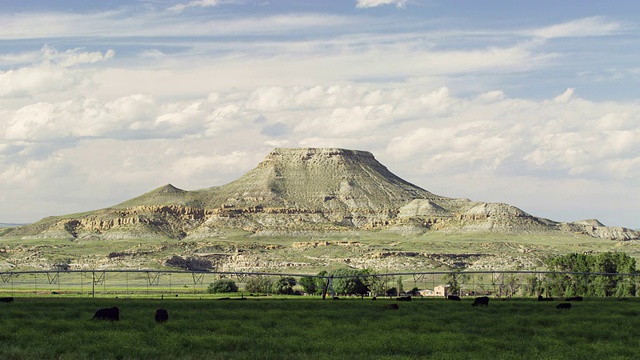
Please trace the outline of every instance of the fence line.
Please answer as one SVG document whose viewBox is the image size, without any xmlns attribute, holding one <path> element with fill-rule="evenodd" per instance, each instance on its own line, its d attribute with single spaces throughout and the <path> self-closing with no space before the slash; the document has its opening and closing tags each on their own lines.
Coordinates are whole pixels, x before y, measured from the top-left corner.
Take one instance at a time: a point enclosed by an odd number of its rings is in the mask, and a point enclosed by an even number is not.
<svg viewBox="0 0 640 360">
<path fill-rule="evenodd" d="M 398 272 L 388 273 L 348 275 L 319 275 L 288 273 L 164 270 L 95 270 L 44 270 L 10 271 L 0 272 L 0 294 L 31 296 L 65 295 L 70 296 L 112 296 L 116 295 L 133 296 L 189 296 L 206 294 L 208 286 L 216 280 L 225 278 L 236 279 L 241 284 L 254 277 L 284 278 L 296 278 L 299 284 L 302 277 L 313 280 L 324 285 L 326 291 L 334 295 L 334 283 L 347 279 L 364 279 L 372 288 L 374 283 L 377 289 L 361 295 L 384 295 L 392 296 L 389 291 L 395 288 L 397 296 L 408 292 L 401 288 L 412 288 L 411 295 L 418 296 L 444 296 L 451 294 L 463 296 L 492 295 L 497 297 L 534 296 L 536 291 L 550 297 L 554 291 L 560 292 L 570 285 L 580 289 L 586 289 L 595 282 L 604 283 L 612 293 L 605 292 L 603 296 L 614 296 L 617 286 L 628 286 L 625 291 L 632 296 L 637 295 L 635 290 L 640 284 L 640 273 L 607 273 L 567 272 L 536 270 L 494 270 L 460 271 Z M 420 293 L 413 293 L 416 288 Z"/>
</svg>

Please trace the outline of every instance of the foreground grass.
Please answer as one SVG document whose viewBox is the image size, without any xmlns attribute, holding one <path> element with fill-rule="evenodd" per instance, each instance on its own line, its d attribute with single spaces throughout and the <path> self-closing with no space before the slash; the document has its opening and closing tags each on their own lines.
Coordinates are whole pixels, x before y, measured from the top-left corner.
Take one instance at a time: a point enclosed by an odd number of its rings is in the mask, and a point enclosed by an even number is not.
<svg viewBox="0 0 640 360">
<path fill-rule="evenodd" d="M 304 300 L 252 299 L 244 301 L 196 300 L 51 299 L 17 298 L 14 303 L 0 303 L 0 359 L 74 359 L 79 358 L 114 359 L 298 359 L 302 358 L 325 359 L 345 358 L 358 359 L 471 359 L 487 358 L 500 359 L 586 359 L 596 358 L 621 359 L 640 358 L 640 300 L 619 301 L 607 299 L 591 299 L 575 304 L 571 310 L 555 310 L 555 304 L 530 300 L 492 301 L 488 308 L 473 308 L 469 300 L 458 302 L 433 299 L 399 303 L 400 310 L 385 310 L 383 306 L 392 300 L 360 300 L 342 299 L 338 301 Z M 121 309 L 121 322 L 98 322 L 90 320 L 97 308 L 117 306 Z M 153 321 L 155 308 L 167 308 L 171 317 L 167 323 L 159 325 Z"/>
</svg>

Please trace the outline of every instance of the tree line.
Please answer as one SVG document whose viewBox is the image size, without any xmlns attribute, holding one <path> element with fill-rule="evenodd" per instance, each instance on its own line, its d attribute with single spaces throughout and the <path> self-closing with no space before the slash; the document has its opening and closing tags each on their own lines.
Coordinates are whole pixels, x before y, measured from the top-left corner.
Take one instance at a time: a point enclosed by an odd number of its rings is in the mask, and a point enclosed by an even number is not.
<svg viewBox="0 0 640 360">
<path fill-rule="evenodd" d="M 526 296 L 567 297 L 580 296 L 603 297 L 615 296 L 619 297 L 636 296 L 640 278 L 636 268 L 636 260 L 625 253 L 606 252 L 597 254 L 583 254 L 575 253 L 549 258 L 544 263 L 549 273 L 533 274 L 524 279 L 516 274 L 506 274 L 500 283 L 492 282 L 487 290 L 482 284 L 477 287 L 485 293 L 494 293 L 499 296 Z M 249 277 L 245 282 L 245 290 L 249 292 L 290 295 L 303 293 L 317 295 L 397 296 L 401 294 L 417 295 L 418 287 L 405 292 L 402 276 L 375 275 L 373 271 L 365 269 L 341 268 L 333 271 L 321 271 L 315 276 L 302 276 L 297 281 L 294 277 L 284 276 L 277 279 L 265 276 Z M 442 284 L 447 285 L 447 294 L 460 294 L 469 289 L 469 275 L 458 269 L 442 276 Z M 220 279 L 209 286 L 209 293 L 238 291 L 238 287 L 232 279 Z M 630 274 L 635 276 L 621 275 Z"/>
<path fill-rule="evenodd" d="M 396 296 L 404 292 L 402 277 L 386 276 L 369 276 L 374 273 L 368 269 L 359 270 L 348 268 L 341 268 L 330 272 L 322 271 L 316 276 L 303 276 L 298 280 L 289 276 L 284 276 L 277 279 L 265 276 L 254 276 L 246 278 L 244 290 L 253 293 L 264 293 L 288 295 L 298 294 L 325 295 L 329 294 L 342 295 L 356 295 L 363 296 L 371 294 L 376 295 Z M 238 286 L 232 279 L 219 279 L 209 285 L 208 292 L 214 293 L 238 292 Z M 301 292 L 294 289 L 297 284 L 301 288 Z M 417 287 L 411 290 L 417 292 Z"/>
<path fill-rule="evenodd" d="M 606 252 L 597 254 L 583 254 L 575 253 L 554 257 L 546 260 L 545 264 L 550 271 L 565 272 L 572 272 L 576 274 L 566 274 L 550 273 L 540 280 L 531 280 L 530 287 L 534 295 L 561 296 L 569 297 L 574 296 L 618 297 L 635 296 L 637 291 L 639 277 L 636 268 L 636 260 L 625 253 L 613 252 Z M 619 274 L 633 274 L 637 276 L 624 276 Z"/>
</svg>

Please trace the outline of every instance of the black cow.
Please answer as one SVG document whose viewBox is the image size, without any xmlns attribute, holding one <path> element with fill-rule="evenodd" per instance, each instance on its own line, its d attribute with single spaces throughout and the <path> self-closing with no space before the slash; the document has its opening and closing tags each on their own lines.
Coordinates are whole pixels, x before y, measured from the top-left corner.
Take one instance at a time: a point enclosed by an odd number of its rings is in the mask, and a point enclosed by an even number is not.
<svg viewBox="0 0 640 360">
<path fill-rule="evenodd" d="M 14 298 L 12 297 L 2 297 L 1 299 L 0 297 L 0 302 L 4 302 L 9 303 L 14 301 Z"/>
<path fill-rule="evenodd" d="M 461 301 L 461 298 L 459 296 L 453 295 L 448 295 L 447 298 L 449 300 L 457 301 Z"/>
<path fill-rule="evenodd" d="M 584 299 L 580 296 L 576 296 L 574 297 L 570 297 L 565 299 L 565 301 L 581 301 Z"/>
<path fill-rule="evenodd" d="M 384 305 L 384 309 L 387 310 L 398 310 L 399 308 L 399 306 L 398 305 L 394 303 L 395 304 L 388 304 Z"/>
<path fill-rule="evenodd" d="M 552 301 L 554 300 L 553 297 L 551 297 L 545 298 L 541 296 L 543 295 L 539 295 L 538 297 L 538 301 Z"/>
<path fill-rule="evenodd" d="M 117 307 L 113 307 L 111 308 L 105 308 L 97 310 L 93 318 L 93 320 L 100 320 L 119 321 L 119 308 Z"/>
<path fill-rule="evenodd" d="M 404 296 L 396 298 L 397 301 L 411 301 L 411 297 L 409 296 Z"/>
<path fill-rule="evenodd" d="M 158 323 L 163 323 L 167 321 L 169 317 L 168 312 L 166 309 L 157 309 L 155 315 L 155 321 Z"/>
<path fill-rule="evenodd" d="M 561 303 L 556 306 L 556 309 L 571 309 L 571 303 Z"/>
<path fill-rule="evenodd" d="M 472 306 L 482 305 L 487 306 L 488 306 L 489 300 L 489 298 L 485 296 L 483 297 L 479 297 L 475 298 L 473 303 Z"/>
</svg>

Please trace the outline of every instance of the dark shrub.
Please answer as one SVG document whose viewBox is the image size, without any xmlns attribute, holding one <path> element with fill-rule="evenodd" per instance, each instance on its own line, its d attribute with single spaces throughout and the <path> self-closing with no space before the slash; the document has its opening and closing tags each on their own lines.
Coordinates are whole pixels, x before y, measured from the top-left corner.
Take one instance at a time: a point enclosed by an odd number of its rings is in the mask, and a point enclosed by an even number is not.
<svg viewBox="0 0 640 360">
<path fill-rule="evenodd" d="M 192 271 L 205 271 L 209 270 L 213 268 L 211 261 L 194 257 L 188 257 L 185 259 L 175 254 L 174 256 L 167 260 L 166 259 L 165 265 L 184 269 Z"/>
<path fill-rule="evenodd" d="M 208 289 L 207 288 L 208 293 L 223 293 L 236 292 L 238 291 L 238 287 L 234 281 L 230 279 L 219 279 L 213 283 L 209 284 Z"/>
</svg>

